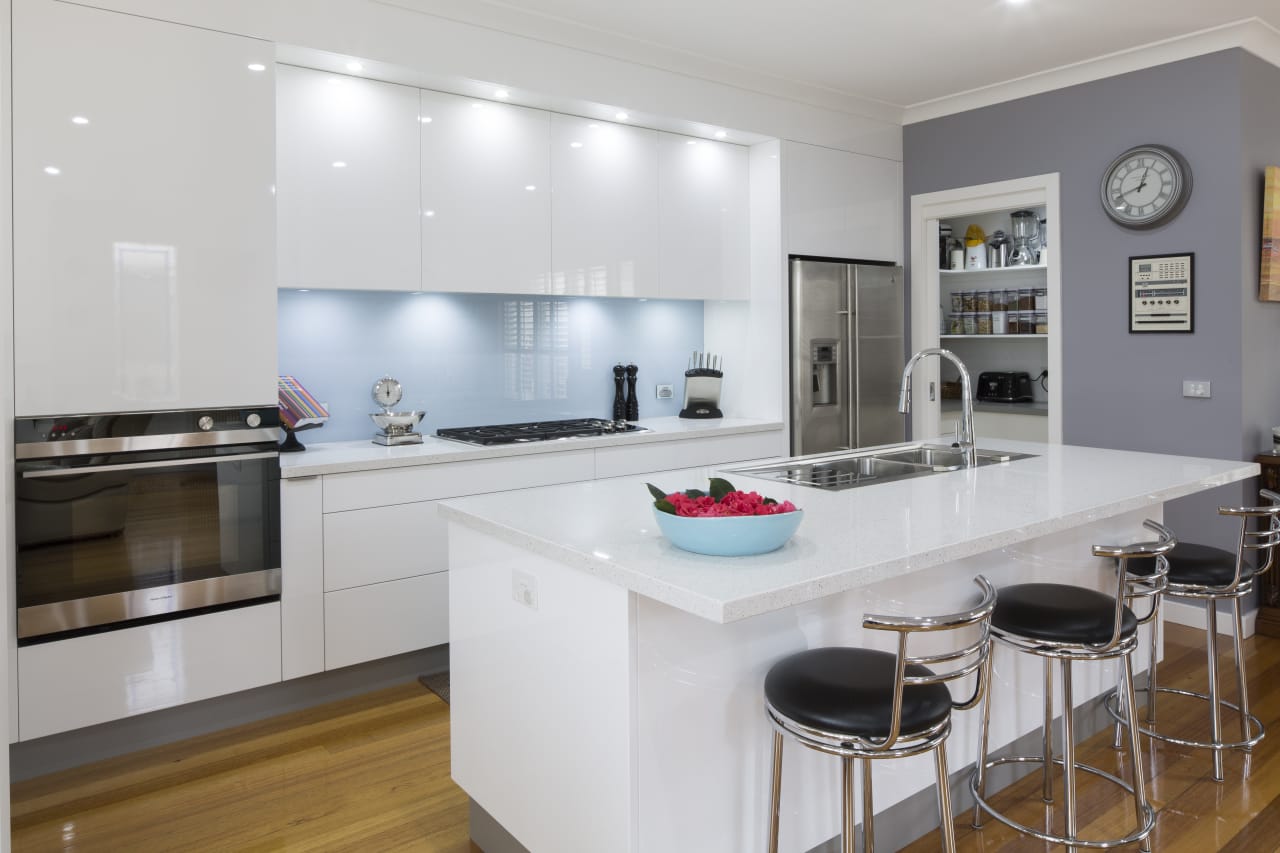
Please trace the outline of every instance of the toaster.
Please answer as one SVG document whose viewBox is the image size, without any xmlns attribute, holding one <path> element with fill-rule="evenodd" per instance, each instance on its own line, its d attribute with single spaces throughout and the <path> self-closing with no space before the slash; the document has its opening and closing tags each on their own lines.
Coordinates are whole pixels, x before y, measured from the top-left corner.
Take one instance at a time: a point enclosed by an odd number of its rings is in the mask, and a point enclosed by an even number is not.
<svg viewBox="0 0 1280 853">
<path fill-rule="evenodd" d="M 977 400 L 999 402 L 1029 402 L 1033 400 L 1032 380 L 1028 372 L 983 372 L 979 374 L 975 396 Z"/>
</svg>

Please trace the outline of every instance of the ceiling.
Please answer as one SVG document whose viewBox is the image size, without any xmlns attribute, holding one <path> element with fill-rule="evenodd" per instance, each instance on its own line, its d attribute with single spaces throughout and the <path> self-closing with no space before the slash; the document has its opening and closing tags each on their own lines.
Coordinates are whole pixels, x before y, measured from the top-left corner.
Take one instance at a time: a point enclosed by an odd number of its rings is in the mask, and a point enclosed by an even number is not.
<svg viewBox="0 0 1280 853">
<path fill-rule="evenodd" d="M 647 0 L 380 0 L 576 48 L 615 55 L 661 67 L 699 66 L 707 76 L 753 88 L 750 81 L 765 78 L 819 91 L 905 109 L 1138 48 L 1179 39 L 1248 19 L 1269 38 L 1280 40 L 1280 1 L 1268 0 L 979 0 L 967 4 L 946 0 Z"/>
</svg>

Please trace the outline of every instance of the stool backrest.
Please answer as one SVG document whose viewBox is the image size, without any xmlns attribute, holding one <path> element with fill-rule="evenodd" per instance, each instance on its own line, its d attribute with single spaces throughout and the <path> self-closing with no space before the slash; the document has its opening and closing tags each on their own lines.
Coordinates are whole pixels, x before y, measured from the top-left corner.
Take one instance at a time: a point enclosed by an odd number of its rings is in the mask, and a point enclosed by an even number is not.
<svg viewBox="0 0 1280 853">
<path fill-rule="evenodd" d="M 1230 507 L 1219 507 L 1219 514 L 1240 517 L 1241 527 L 1237 549 L 1236 568 L 1233 582 L 1221 591 L 1232 592 L 1240 584 L 1248 552 L 1258 551 L 1258 565 L 1255 574 L 1261 574 L 1273 567 L 1277 554 L 1277 546 L 1280 542 L 1280 494 L 1263 488 L 1260 493 L 1263 498 L 1271 502 L 1271 506 L 1234 508 Z M 1251 519 L 1258 519 L 1257 530 L 1250 530 Z"/>
<path fill-rule="evenodd" d="M 1093 556 L 1114 558 L 1117 562 L 1117 588 L 1115 596 L 1116 603 L 1113 634 L 1109 641 L 1098 645 L 1088 644 L 1088 648 L 1101 652 L 1111 651 L 1122 641 L 1123 615 L 1126 601 L 1144 597 L 1153 599 L 1151 610 L 1138 622 L 1147 622 L 1155 614 L 1158 597 L 1167 587 L 1169 566 L 1167 555 L 1177 545 L 1177 539 L 1168 528 L 1148 518 L 1142 525 L 1158 534 L 1158 540 L 1124 545 L 1094 545 L 1092 549 Z M 1129 560 L 1141 560 L 1144 568 L 1154 563 L 1154 568 L 1148 573 L 1134 573 L 1129 571 Z"/>
<path fill-rule="evenodd" d="M 963 702 L 953 702 L 953 707 L 959 709 L 972 708 L 981 699 L 984 689 L 985 662 L 989 653 L 990 618 L 996 602 L 996 589 L 980 574 L 974 580 L 982 592 L 982 598 L 976 606 L 966 611 L 939 616 L 914 617 L 882 615 L 866 615 L 863 621 L 863 628 L 896 632 L 898 636 L 897 663 L 890 730 L 883 743 L 869 743 L 872 748 L 889 749 L 899 736 L 904 688 L 917 685 L 944 684 L 976 674 L 976 685 L 972 696 Z M 914 656 L 908 654 L 908 641 L 913 634 L 953 631 L 978 627 L 978 639 L 968 643 L 961 641 L 947 651 Z M 907 675 L 907 668 L 913 665 L 928 667 L 933 672 L 929 675 Z"/>
</svg>

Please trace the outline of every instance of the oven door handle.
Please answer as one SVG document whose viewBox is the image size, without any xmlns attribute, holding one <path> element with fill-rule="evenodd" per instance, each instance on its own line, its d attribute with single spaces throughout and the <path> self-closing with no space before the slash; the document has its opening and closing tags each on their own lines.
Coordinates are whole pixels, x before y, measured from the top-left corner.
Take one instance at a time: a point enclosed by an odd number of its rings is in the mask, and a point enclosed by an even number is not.
<svg viewBox="0 0 1280 853">
<path fill-rule="evenodd" d="M 278 452 L 269 451 L 248 454 L 215 456 L 114 464 L 68 468 L 44 469 L 23 471 L 21 476 L 25 479 L 63 477 L 82 474 L 140 470 L 155 468 L 177 467 L 191 465 L 274 458 L 278 458 Z"/>
</svg>

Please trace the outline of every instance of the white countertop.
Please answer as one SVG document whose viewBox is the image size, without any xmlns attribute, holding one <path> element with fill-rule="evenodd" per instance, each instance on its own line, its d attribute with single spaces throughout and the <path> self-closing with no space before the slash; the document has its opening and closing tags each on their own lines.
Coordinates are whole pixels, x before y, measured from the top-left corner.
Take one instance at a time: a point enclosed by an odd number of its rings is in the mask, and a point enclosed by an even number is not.
<svg viewBox="0 0 1280 853">
<path fill-rule="evenodd" d="M 701 556 L 673 548 L 658 532 L 645 480 L 669 491 L 705 487 L 712 467 L 468 497 L 444 502 L 440 509 L 448 519 L 577 568 L 678 609 L 721 623 L 769 612 L 1141 508 L 1257 475 L 1258 464 L 1002 440 L 979 441 L 980 447 L 1036 453 L 1036 458 L 834 492 L 729 474 L 735 487 L 794 502 L 806 515 L 796 535 L 780 550 L 760 556 L 729 558 Z M 1135 541 L 1147 537 L 1136 529 Z"/>
<path fill-rule="evenodd" d="M 737 418 L 699 420 L 666 417 L 643 419 L 634 422 L 649 431 L 592 437 L 505 445 L 481 446 L 424 435 L 423 444 L 387 447 L 372 443 L 374 427 L 370 425 L 369 440 L 325 443 L 305 440 L 316 435 L 316 431 L 305 432 L 299 435 L 307 449 L 302 452 L 280 454 L 281 476 L 287 478 L 453 462 L 624 445 L 629 445 L 782 430 L 782 422 Z"/>
</svg>

